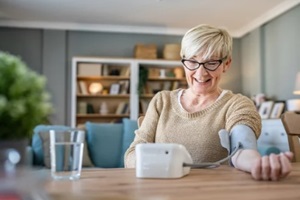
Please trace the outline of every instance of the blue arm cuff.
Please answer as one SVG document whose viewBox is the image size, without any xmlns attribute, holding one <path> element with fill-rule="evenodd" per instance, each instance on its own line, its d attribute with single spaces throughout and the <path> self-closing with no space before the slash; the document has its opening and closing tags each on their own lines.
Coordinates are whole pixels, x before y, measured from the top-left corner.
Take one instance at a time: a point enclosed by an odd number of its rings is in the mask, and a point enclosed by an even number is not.
<svg viewBox="0 0 300 200">
<path fill-rule="evenodd" d="M 239 142 L 241 143 L 242 147 L 242 149 L 253 149 L 257 150 L 257 142 L 255 134 L 251 128 L 245 125 L 237 125 L 233 127 L 230 133 L 230 140 L 231 152 L 237 147 Z"/>
</svg>

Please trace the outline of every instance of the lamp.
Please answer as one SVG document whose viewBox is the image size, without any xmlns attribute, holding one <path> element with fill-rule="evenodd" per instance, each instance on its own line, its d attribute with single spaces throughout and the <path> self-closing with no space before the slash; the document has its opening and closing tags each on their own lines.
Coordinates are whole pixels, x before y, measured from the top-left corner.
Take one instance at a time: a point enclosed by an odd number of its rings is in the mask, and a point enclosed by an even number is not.
<svg viewBox="0 0 300 200">
<path fill-rule="evenodd" d="M 97 82 L 94 82 L 90 84 L 89 88 L 89 92 L 92 94 L 97 94 L 101 92 L 103 88 L 102 84 Z"/>
<path fill-rule="evenodd" d="M 295 111 L 299 112 L 300 110 L 300 99 L 289 99 L 291 100 L 287 100 L 287 110 L 290 111 Z M 296 76 L 296 79 L 295 86 L 293 94 L 298 95 L 300 95 L 300 72 L 298 72 Z"/>
<path fill-rule="evenodd" d="M 300 95 L 300 72 L 298 72 L 296 78 L 295 86 L 294 93 L 296 95 Z"/>
</svg>

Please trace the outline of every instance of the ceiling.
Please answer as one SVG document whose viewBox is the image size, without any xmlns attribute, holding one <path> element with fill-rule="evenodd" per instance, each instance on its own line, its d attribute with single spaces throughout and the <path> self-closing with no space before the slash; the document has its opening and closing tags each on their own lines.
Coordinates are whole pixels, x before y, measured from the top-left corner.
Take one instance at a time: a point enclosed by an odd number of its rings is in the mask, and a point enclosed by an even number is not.
<svg viewBox="0 0 300 200">
<path fill-rule="evenodd" d="M 182 35 L 190 28 L 196 25 L 203 23 L 219 26 L 227 28 L 233 37 L 241 37 L 256 28 L 299 4 L 300 0 L 0 0 L 0 26 L 53 29 L 72 30 L 106 31 L 140 33 Z"/>
</svg>

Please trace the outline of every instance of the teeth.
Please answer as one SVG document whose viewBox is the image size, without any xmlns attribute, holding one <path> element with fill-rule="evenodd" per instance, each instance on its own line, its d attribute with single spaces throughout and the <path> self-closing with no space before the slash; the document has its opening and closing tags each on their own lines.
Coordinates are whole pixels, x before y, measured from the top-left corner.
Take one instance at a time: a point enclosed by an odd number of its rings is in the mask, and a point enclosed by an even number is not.
<svg viewBox="0 0 300 200">
<path fill-rule="evenodd" d="M 202 83 L 206 82 L 208 80 L 201 80 L 195 79 L 197 82 Z"/>
</svg>

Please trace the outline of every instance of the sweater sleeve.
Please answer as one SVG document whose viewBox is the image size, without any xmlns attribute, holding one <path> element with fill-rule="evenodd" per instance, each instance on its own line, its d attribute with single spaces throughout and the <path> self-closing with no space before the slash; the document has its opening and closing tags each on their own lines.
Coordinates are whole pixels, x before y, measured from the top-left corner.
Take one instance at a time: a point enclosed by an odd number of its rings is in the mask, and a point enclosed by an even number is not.
<svg viewBox="0 0 300 200">
<path fill-rule="evenodd" d="M 135 146 L 140 143 L 154 143 L 155 141 L 155 136 L 158 120 L 160 115 L 161 105 L 162 107 L 161 93 L 157 93 L 152 99 L 149 104 L 146 114 L 142 123 L 140 127 L 135 132 L 135 137 L 133 141 L 125 153 L 124 159 L 125 167 L 128 168 L 134 168 L 136 159 L 135 152 Z"/>
<path fill-rule="evenodd" d="M 242 124 L 240 125 L 245 125 L 251 128 L 255 134 L 257 139 L 259 137 L 261 130 L 261 119 L 259 114 L 256 109 L 255 105 L 253 103 L 250 99 L 246 97 L 241 95 L 237 95 L 238 97 L 234 102 L 230 108 L 228 113 L 227 114 L 226 126 L 226 130 L 231 131 L 232 128 L 237 125 Z"/>
</svg>

